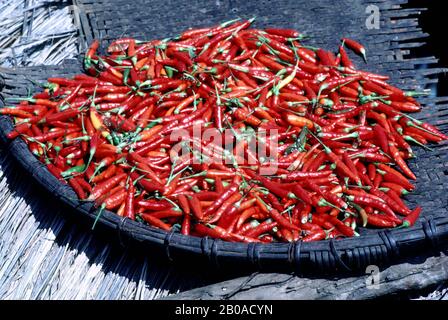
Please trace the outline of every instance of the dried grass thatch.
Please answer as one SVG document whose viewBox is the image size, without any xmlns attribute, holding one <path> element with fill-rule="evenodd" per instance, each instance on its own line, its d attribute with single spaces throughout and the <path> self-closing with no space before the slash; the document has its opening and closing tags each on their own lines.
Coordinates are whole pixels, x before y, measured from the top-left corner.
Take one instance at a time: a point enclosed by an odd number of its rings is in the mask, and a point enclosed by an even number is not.
<svg viewBox="0 0 448 320">
<path fill-rule="evenodd" d="M 77 46 L 77 30 L 73 22 L 71 11 L 71 1 L 43 0 L 18 0 L 14 1 L 2 0 L 0 3 L 0 65 L 7 67 L 14 66 L 18 66 L 48 64 L 58 64 L 65 59 L 74 57 L 78 53 Z"/>
</svg>

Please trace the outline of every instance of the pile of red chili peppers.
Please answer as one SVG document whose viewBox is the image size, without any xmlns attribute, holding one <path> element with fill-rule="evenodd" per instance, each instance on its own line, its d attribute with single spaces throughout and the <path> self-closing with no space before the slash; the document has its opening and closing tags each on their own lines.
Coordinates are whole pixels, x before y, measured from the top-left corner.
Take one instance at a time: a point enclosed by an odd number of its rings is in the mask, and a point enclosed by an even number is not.
<svg viewBox="0 0 448 320">
<path fill-rule="evenodd" d="M 85 73 L 71 78 L 49 78 L 44 90 L 11 106 L 1 109 L 0 113 L 14 117 L 15 127 L 7 136 L 12 139 L 19 136 L 25 140 L 33 154 L 41 160 L 52 174 L 71 186 L 81 200 L 94 201 L 100 213 L 105 209 L 112 210 L 119 215 L 166 230 L 178 227 L 182 234 L 204 236 L 243 242 L 308 241 L 355 236 L 360 225 L 381 228 L 406 227 L 414 224 L 422 209 L 409 209 L 401 197 L 414 189 L 415 176 L 405 161 L 414 157 L 410 144 L 423 146 L 429 142 L 437 143 L 448 138 L 433 126 L 416 120 L 406 113 L 420 111 L 420 105 L 413 97 L 423 93 L 403 91 L 387 83 L 388 77 L 356 69 L 349 56 L 349 50 L 366 58 L 365 47 L 350 39 L 343 39 L 336 54 L 302 44 L 303 36 L 297 31 L 286 29 L 250 29 L 251 21 L 235 20 L 215 27 L 189 30 L 172 39 L 146 41 L 124 38 L 114 41 L 103 56 L 97 53 L 99 42 L 95 40 L 85 55 Z M 228 164 L 209 162 L 194 163 L 191 156 L 172 159 L 170 134 L 178 130 L 192 130 L 194 125 L 202 128 L 231 129 L 236 146 L 243 148 L 245 158 L 253 157 L 251 164 L 239 163 Z M 262 175 L 260 169 L 268 164 L 249 151 L 247 135 L 259 129 L 277 130 L 278 148 L 270 151 L 278 155 L 276 175 Z M 212 151 L 204 141 L 195 141 L 191 154 L 209 155 Z"/>
</svg>

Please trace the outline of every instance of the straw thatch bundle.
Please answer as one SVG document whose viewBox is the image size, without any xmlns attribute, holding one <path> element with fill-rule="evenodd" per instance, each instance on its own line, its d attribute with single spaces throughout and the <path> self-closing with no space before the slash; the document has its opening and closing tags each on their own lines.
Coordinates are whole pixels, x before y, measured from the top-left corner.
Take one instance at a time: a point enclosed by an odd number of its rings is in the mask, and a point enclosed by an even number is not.
<svg viewBox="0 0 448 320">
<path fill-rule="evenodd" d="M 45 0 L 18 0 L 14 1 L 2 0 L 0 3 L 0 65 L 7 67 L 12 66 L 37 65 L 44 64 L 58 64 L 65 59 L 73 57 L 78 53 L 76 42 L 77 42 L 77 30 L 73 22 L 71 12 L 72 8 L 69 1 Z"/>
</svg>

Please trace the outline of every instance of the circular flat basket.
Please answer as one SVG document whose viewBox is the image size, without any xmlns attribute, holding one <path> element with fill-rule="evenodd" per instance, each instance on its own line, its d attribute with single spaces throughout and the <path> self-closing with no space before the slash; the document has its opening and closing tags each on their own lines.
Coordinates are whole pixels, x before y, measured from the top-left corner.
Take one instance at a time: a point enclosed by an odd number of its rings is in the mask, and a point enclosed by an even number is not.
<svg viewBox="0 0 448 320">
<path fill-rule="evenodd" d="M 221 240 L 182 235 L 176 232 L 166 232 L 119 216 L 109 211 L 103 211 L 97 222 L 110 230 L 118 231 L 120 237 L 126 237 L 142 244 L 173 261 L 191 261 L 206 262 L 221 268 L 234 267 L 253 270 L 288 271 L 315 274 L 364 272 L 368 265 L 386 266 L 409 257 L 438 250 L 448 244 L 448 207 L 446 193 L 448 185 L 448 158 L 447 143 L 435 146 L 433 151 L 416 150 L 417 158 L 409 163 L 418 178 L 415 191 L 405 199 L 412 208 L 418 204 L 423 207 L 422 217 L 414 227 L 393 229 L 360 229 L 360 237 L 305 243 L 248 244 L 227 242 Z M 78 1 L 93 31 L 93 36 L 83 33 L 88 42 L 92 36 L 104 40 L 103 45 L 111 39 L 123 36 L 131 36 L 143 39 L 167 37 L 187 28 L 212 25 L 239 16 L 246 17 L 258 16 L 256 27 L 272 26 L 298 29 L 314 37 L 308 42 L 312 45 L 335 49 L 339 39 L 346 36 L 359 40 L 366 45 L 369 53 L 369 64 L 363 66 L 360 59 L 355 60 L 359 68 L 391 75 L 391 82 L 406 90 L 425 87 L 435 81 L 428 76 L 439 71 L 415 66 L 426 63 L 414 59 L 407 60 L 396 53 L 407 49 L 406 43 L 414 37 L 419 38 L 421 33 L 415 24 L 402 19 L 419 11 L 399 10 L 391 4 L 375 1 L 383 13 L 381 30 L 361 28 L 365 25 L 367 1 L 296 1 L 250 2 L 233 5 L 232 1 L 206 6 L 200 0 L 170 8 L 161 1 L 151 1 L 152 13 L 134 9 L 150 5 L 146 0 L 134 1 L 131 7 L 124 5 L 124 0 L 88 2 Z M 0 136 L 3 145 L 16 159 L 31 176 L 53 195 L 93 222 L 99 213 L 90 202 L 80 202 L 71 188 L 57 180 L 31 153 L 21 137 L 8 142 L 5 136 L 13 127 L 11 118 L 0 116 Z M 33 88 L 31 80 L 42 81 L 51 76 L 72 76 L 81 71 L 81 62 L 74 60 L 65 62 L 60 66 L 42 66 L 0 70 L 1 108 L 6 97 L 26 96 L 28 88 Z M 420 100 L 424 108 L 417 118 L 441 126 L 442 131 L 447 132 L 448 106 L 445 98 L 427 97 Z M 399 29 L 393 21 L 397 16 L 402 18 Z M 153 15 L 159 15 L 157 21 L 152 20 Z"/>
</svg>

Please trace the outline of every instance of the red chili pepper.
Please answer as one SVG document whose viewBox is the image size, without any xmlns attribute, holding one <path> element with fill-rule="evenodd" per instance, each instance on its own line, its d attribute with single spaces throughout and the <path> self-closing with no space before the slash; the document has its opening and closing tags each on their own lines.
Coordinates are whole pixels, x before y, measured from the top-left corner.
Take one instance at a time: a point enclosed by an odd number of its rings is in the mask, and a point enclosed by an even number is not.
<svg viewBox="0 0 448 320">
<path fill-rule="evenodd" d="M 327 238 L 327 234 L 323 229 L 319 229 L 319 230 L 312 231 L 307 234 L 302 240 L 304 242 L 309 242 L 323 240 Z"/>
<path fill-rule="evenodd" d="M 414 225 L 420 215 L 422 208 L 419 206 L 418 206 L 403 220 L 402 225 L 405 227 L 410 227 Z"/>
<path fill-rule="evenodd" d="M 354 69 L 354 65 L 348 55 L 346 51 L 343 46 L 340 46 L 339 49 L 339 54 L 341 59 L 341 63 L 344 67 Z"/>
<path fill-rule="evenodd" d="M 167 231 L 171 230 L 171 226 L 159 219 L 148 214 L 141 214 L 140 216 L 148 223 L 152 226 L 154 226 L 163 230 Z"/>
<path fill-rule="evenodd" d="M 184 195 L 180 195 L 177 197 L 179 201 L 179 204 L 181 208 L 185 214 L 185 215 L 189 215 L 191 211 L 190 212 L 190 208 L 188 200 L 186 196 Z"/>
<path fill-rule="evenodd" d="M 383 212 L 389 217 L 395 220 L 399 222 L 402 221 L 398 219 L 395 214 L 387 205 L 387 204 L 378 200 L 370 198 L 366 196 L 348 196 L 347 198 L 348 200 L 357 203 L 355 204 L 370 206 L 379 210 Z"/>
<path fill-rule="evenodd" d="M 78 183 L 86 192 L 90 193 L 92 190 L 92 186 L 85 180 L 81 178 L 76 177 L 71 179 L 75 179 Z"/>
<path fill-rule="evenodd" d="M 400 155 L 398 150 L 395 145 L 396 144 L 390 143 L 389 144 L 390 153 L 393 158 L 402 171 L 410 178 L 414 180 L 416 180 L 416 176 L 414 174 L 409 168 L 403 159 Z"/>
<path fill-rule="evenodd" d="M 347 166 L 351 171 L 357 178 L 357 181 L 361 181 L 359 172 L 358 171 L 356 167 L 356 166 L 353 161 L 349 156 L 347 153 L 343 153 L 343 160 L 346 165 L 347 163 Z"/>
<path fill-rule="evenodd" d="M 126 178 L 126 174 L 122 173 L 112 177 L 104 181 L 97 185 L 92 189 L 92 193 L 89 195 L 88 200 L 94 200 L 105 194 L 107 192 L 113 188 Z"/>
<path fill-rule="evenodd" d="M 238 218 L 236 223 L 235 228 L 239 230 L 245 222 L 248 219 L 255 214 L 259 212 L 259 208 L 254 206 L 255 207 L 251 207 L 243 211 L 239 217 Z"/>
<path fill-rule="evenodd" d="M 80 199 L 85 199 L 87 198 L 86 194 L 84 190 L 79 183 L 75 178 L 72 178 L 68 180 L 69 184 L 73 189 L 76 193 Z"/>
<path fill-rule="evenodd" d="M 266 28 L 265 31 L 270 34 L 281 36 L 287 38 L 297 38 L 301 35 L 300 34 L 298 31 L 291 29 L 286 29 L 270 28 Z"/>
<path fill-rule="evenodd" d="M 362 56 L 366 63 L 367 62 L 366 53 L 364 46 L 354 40 L 346 38 L 343 38 L 342 40 L 345 45 L 356 53 L 362 55 Z"/>
<path fill-rule="evenodd" d="M 345 165 L 341 159 L 328 148 L 324 148 L 324 149 L 328 157 L 336 166 L 336 168 L 338 168 L 348 177 L 358 184 L 361 184 L 360 178 Z"/>
<path fill-rule="evenodd" d="M 375 188 L 370 191 L 375 195 L 376 195 L 385 201 L 390 207 L 393 211 L 405 216 L 409 215 L 410 211 L 407 207 L 401 205 L 400 203 L 396 202 L 394 198 L 390 197 L 387 193 L 383 193 L 383 192 Z"/>
<path fill-rule="evenodd" d="M 393 183 L 397 183 L 399 184 L 408 190 L 412 190 L 415 188 L 401 173 L 394 169 L 384 164 L 380 163 L 378 165 L 378 169 L 379 169 L 383 172 L 380 172 L 383 176 L 385 180 Z"/>
<path fill-rule="evenodd" d="M 355 234 L 354 230 L 347 226 L 341 221 L 335 217 L 328 215 L 329 216 L 324 216 L 325 218 L 326 219 L 331 223 L 344 235 L 350 237 L 354 236 Z"/>
<path fill-rule="evenodd" d="M 243 234 L 246 236 L 252 238 L 257 238 L 261 235 L 265 233 L 269 232 L 274 228 L 278 226 L 278 224 L 276 221 L 272 221 L 268 219 L 254 228 L 253 228 Z"/>
<path fill-rule="evenodd" d="M 300 231 L 300 228 L 297 226 L 293 224 L 287 219 L 279 212 L 275 209 L 265 205 L 267 204 L 263 204 L 264 207 L 272 218 L 276 221 L 277 221 L 279 225 L 287 229 L 291 230 L 295 230 Z"/>
<path fill-rule="evenodd" d="M 191 195 L 193 196 L 188 197 L 189 205 L 193 213 L 198 220 L 202 220 L 204 214 L 201 207 L 200 203 L 198 199 L 195 195 Z"/>
<path fill-rule="evenodd" d="M 240 193 L 236 192 L 231 196 L 223 202 L 223 203 L 217 210 L 212 217 L 208 218 L 208 223 L 214 223 L 218 221 L 222 216 L 226 210 L 236 202 L 242 198 L 240 197 L 242 197 Z"/>
<path fill-rule="evenodd" d="M 91 63 L 92 59 L 96 52 L 99 46 L 99 42 L 98 40 L 94 40 L 90 46 L 84 58 L 84 66 L 86 70 L 92 69 L 91 68 Z M 55 78 L 51 79 L 54 80 L 51 82 L 54 82 Z"/>
<path fill-rule="evenodd" d="M 236 234 L 228 232 L 228 231 L 218 226 L 210 225 L 208 227 L 204 225 L 200 224 L 196 224 L 195 226 L 195 230 L 201 233 L 201 234 L 210 236 L 215 238 L 219 238 L 230 241 L 253 242 L 260 242 L 259 240 L 250 238 L 246 236 Z"/>
<path fill-rule="evenodd" d="M 325 229 L 332 229 L 336 227 L 332 224 L 332 223 L 327 220 L 327 216 L 323 216 L 314 214 L 312 217 L 312 222 L 317 225 Z"/>
<path fill-rule="evenodd" d="M 61 137 L 66 136 L 72 133 L 78 132 L 80 130 L 77 128 L 66 129 L 62 128 L 56 128 L 53 130 L 48 132 L 41 135 L 35 136 L 31 138 L 34 140 L 42 143 Z"/>
<path fill-rule="evenodd" d="M 373 164 L 369 164 L 368 167 L 368 176 L 371 181 L 373 181 L 375 179 L 376 173 L 376 169 L 374 165 Z"/>
<path fill-rule="evenodd" d="M 393 182 L 387 182 L 385 181 L 381 183 L 381 186 L 386 188 L 390 188 L 390 189 L 395 191 L 397 194 L 401 195 L 405 195 L 409 193 L 404 187 L 399 184 L 391 183 Z"/>
<path fill-rule="evenodd" d="M 367 219 L 368 225 L 370 225 L 375 227 L 386 228 L 393 228 L 397 226 L 398 225 L 396 221 L 391 219 L 387 216 L 378 214 L 369 214 L 367 215 Z"/>
<path fill-rule="evenodd" d="M 146 163 L 146 159 L 134 152 L 130 152 L 132 153 L 128 153 L 128 159 L 132 162 L 139 168 L 141 169 L 145 176 L 149 177 L 150 179 L 159 184 L 163 184 L 162 182 L 156 173 L 152 170 L 150 168 Z"/>
<path fill-rule="evenodd" d="M 125 201 L 126 197 L 126 191 L 125 189 L 121 189 L 121 190 L 117 192 L 106 198 L 106 200 L 102 203 L 106 206 L 104 207 L 109 210 L 114 209 L 118 207 Z"/>
<path fill-rule="evenodd" d="M 127 191 L 125 207 L 125 217 L 135 220 L 134 202 L 135 192 L 133 181 L 131 178 L 128 182 L 129 186 Z"/>
<path fill-rule="evenodd" d="M 25 118 L 31 118 L 33 115 L 30 113 L 20 109 L 14 108 L 4 108 L 0 109 L 0 114 L 3 115 L 9 115 L 14 117 Z"/>
<path fill-rule="evenodd" d="M 220 207 L 221 207 L 225 200 L 226 200 L 237 191 L 239 187 L 238 182 L 239 184 L 239 180 L 240 179 L 236 178 L 234 183 L 232 183 L 232 185 L 228 187 L 224 193 L 222 193 L 220 197 L 214 201 L 214 203 L 204 211 L 203 216 L 205 216 L 205 217 L 210 215 L 216 210 Z"/>
<path fill-rule="evenodd" d="M 338 206 L 342 209 L 346 209 L 348 207 L 347 203 L 342 200 L 342 199 L 331 193 L 326 191 L 322 191 L 318 185 L 309 180 L 308 179 L 305 183 L 307 187 L 308 187 L 313 191 L 322 196 L 325 200 Z"/>
<path fill-rule="evenodd" d="M 384 152 L 389 153 L 389 145 L 386 131 L 384 129 L 382 126 L 377 124 L 373 128 L 373 130 L 375 134 L 375 139 L 377 139 L 378 143 L 381 147 L 381 148 Z"/>
<path fill-rule="evenodd" d="M 183 216 L 183 212 L 181 210 L 175 209 L 168 209 L 168 210 L 153 212 L 155 213 L 151 213 L 151 216 L 159 219 L 176 218 L 181 217 Z"/>
</svg>

